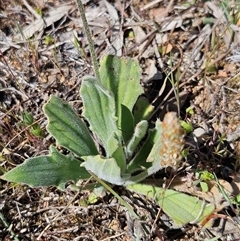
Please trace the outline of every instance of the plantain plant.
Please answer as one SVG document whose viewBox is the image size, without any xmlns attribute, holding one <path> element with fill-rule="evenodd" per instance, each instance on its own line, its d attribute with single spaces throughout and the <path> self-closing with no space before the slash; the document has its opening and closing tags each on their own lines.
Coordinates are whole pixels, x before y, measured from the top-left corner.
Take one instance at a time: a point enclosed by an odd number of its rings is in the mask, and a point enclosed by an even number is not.
<svg viewBox="0 0 240 241">
<path fill-rule="evenodd" d="M 56 139 L 56 145 L 68 150 L 70 154 L 64 155 L 55 147 L 51 145 L 49 155 L 33 157 L 4 174 L 0 177 L 7 181 L 26 184 L 33 187 L 44 186 L 55 186 L 64 191 L 67 181 L 74 181 L 85 180 L 92 176 L 110 191 L 110 187 L 102 180 L 114 185 L 122 185 L 130 190 L 134 190 L 145 195 L 151 193 L 150 197 L 156 198 L 165 211 L 178 225 L 203 219 L 202 214 L 208 215 L 213 211 L 214 207 L 206 209 L 203 201 L 175 191 L 173 197 L 170 191 L 138 183 L 163 168 L 170 166 L 176 170 L 181 160 L 181 154 L 184 144 L 184 132 L 175 113 L 167 113 L 163 121 L 157 120 L 154 127 L 149 128 L 147 120 L 153 110 L 153 108 L 143 96 L 143 90 L 140 84 L 141 71 L 138 62 L 129 58 L 108 55 L 103 58 L 98 70 L 95 53 L 91 49 L 96 77 L 88 76 L 83 78 L 80 90 L 80 94 L 83 104 L 83 110 L 81 119 L 71 105 L 55 96 L 51 96 L 48 102 L 44 105 L 43 110 L 48 120 L 47 131 Z M 172 208 L 186 210 L 183 215 L 192 213 L 187 204 L 178 206 L 186 199 L 191 207 L 195 207 L 194 213 L 189 220 L 178 220 L 182 218 L 171 212 Z M 85 28 L 88 29 L 81 1 L 77 0 Z M 115 193 L 119 200 L 124 201 Z M 172 205 L 167 205 L 169 199 Z M 88 41 L 92 42 L 90 36 Z"/>
<path fill-rule="evenodd" d="M 128 58 L 121 58 L 114 56 L 107 56 L 102 59 L 99 72 L 101 81 L 93 77 L 84 77 L 80 90 L 80 94 L 83 104 L 83 119 L 78 116 L 70 105 L 59 98 L 55 96 L 51 96 L 49 101 L 44 105 L 43 110 L 48 119 L 47 131 L 56 139 L 57 145 L 66 148 L 69 152 L 68 156 L 61 154 L 55 147 L 51 146 L 49 155 L 30 158 L 23 163 L 3 175 L 2 178 L 8 181 L 21 183 L 25 183 L 31 186 L 45 186 L 54 185 L 64 190 L 65 183 L 71 180 L 76 182 L 82 179 L 88 179 L 92 172 L 99 178 L 115 185 L 129 185 L 143 180 L 148 176 L 167 166 L 177 167 L 177 163 L 172 163 L 172 160 L 176 159 L 175 154 L 179 155 L 183 146 L 183 133 L 175 115 L 170 113 L 177 122 L 174 123 L 176 128 L 169 123 L 170 128 L 175 131 L 168 141 L 166 138 L 171 132 L 167 128 L 167 123 L 158 121 L 156 123 L 155 128 L 149 129 L 147 119 L 152 110 L 150 104 L 138 108 L 139 104 L 135 102 L 143 102 L 140 96 L 143 92 L 140 82 L 140 68 L 137 62 Z M 175 139 L 179 143 L 174 150 L 172 143 Z M 170 161 L 166 154 L 172 156 Z M 165 130 L 161 130 L 163 125 Z"/>
</svg>

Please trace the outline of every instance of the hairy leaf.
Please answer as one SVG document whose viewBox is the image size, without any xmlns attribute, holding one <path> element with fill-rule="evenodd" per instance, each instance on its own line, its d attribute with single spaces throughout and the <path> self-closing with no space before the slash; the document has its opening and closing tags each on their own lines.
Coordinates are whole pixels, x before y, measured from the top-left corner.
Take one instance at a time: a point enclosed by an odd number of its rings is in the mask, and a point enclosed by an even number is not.
<svg viewBox="0 0 240 241">
<path fill-rule="evenodd" d="M 56 186 L 60 189 L 63 190 L 67 181 L 72 181 L 76 182 L 81 179 L 86 179 L 90 177 L 90 175 L 84 167 L 80 167 L 81 162 L 72 156 L 71 155 L 65 156 L 60 153 L 52 146 L 50 155 L 44 156 L 35 157 L 27 159 L 25 162 L 14 168 L 2 176 L 0 177 L 7 181 L 19 183 L 23 183 L 33 187 L 44 186 Z"/>
<path fill-rule="evenodd" d="M 149 198 L 154 198 L 166 214 L 173 220 L 176 225 L 180 227 L 189 223 L 195 224 L 193 223 L 199 224 L 209 216 L 215 209 L 214 204 L 208 203 L 196 197 L 169 189 L 165 189 L 144 184 L 134 184 L 126 187 L 128 189 L 144 195 Z"/>
<path fill-rule="evenodd" d="M 126 175 L 122 176 L 121 171 L 115 159 L 113 158 L 104 158 L 99 155 L 95 155 L 97 156 L 89 156 L 81 157 L 86 161 L 80 165 L 86 168 L 87 170 L 92 172 L 101 179 L 113 184 L 118 185 L 122 185 L 129 176 L 129 175 L 124 174 Z"/>
<path fill-rule="evenodd" d="M 111 93 L 107 90 L 93 77 L 85 77 L 82 83 L 81 87 L 80 92 L 83 102 L 84 107 L 83 112 L 83 116 L 86 118 L 90 125 L 90 129 L 96 134 L 101 141 L 108 157 L 111 157 L 112 155 L 117 149 L 120 144 L 120 141 L 117 135 L 119 131 L 118 131 L 115 113 L 115 106 L 114 99 Z"/>
<path fill-rule="evenodd" d="M 148 136 L 146 140 L 139 151 L 138 151 L 134 157 L 129 163 L 127 166 L 127 173 L 132 173 L 137 171 L 144 170 L 149 167 L 152 166 L 152 163 L 146 162 L 146 160 L 155 142 L 156 136 L 156 131 L 154 128 L 153 130 L 149 130 Z"/>
<path fill-rule="evenodd" d="M 134 106 L 139 96 L 143 93 L 143 89 L 140 84 L 140 72 L 141 74 L 140 68 L 138 62 L 129 58 L 121 58 L 114 56 L 108 55 L 103 58 L 101 62 L 100 73 L 102 83 L 105 87 L 107 89 L 112 92 L 115 99 L 116 107 L 116 115 L 118 118 L 118 125 L 119 129 L 123 132 L 128 128 L 129 123 L 123 121 L 124 119 L 122 115 L 122 105 L 124 106 L 132 112 Z"/>
<path fill-rule="evenodd" d="M 148 122 L 146 120 L 142 120 L 137 124 L 135 128 L 134 133 L 126 148 L 128 156 L 130 156 L 131 157 L 133 153 L 136 149 L 140 142 L 146 134 L 147 132 L 148 126 Z"/>
<path fill-rule="evenodd" d="M 140 96 L 138 99 L 134 108 L 134 119 L 136 124 L 142 120 L 147 120 L 154 110 L 154 106 L 150 104 L 147 98 L 143 96 Z"/>
<path fill-rule="evenodd" d="M 44 105 L 44 111 L 48 118 L 47 130 L 53 135 L 57 142 L 57 144 L 62 146 L 79 156 L 86 155 L 93 155 L 98 153 L 97 149 L 92 138 L 88 129 L 84 122 L 80 119 L 69 104 L 64 102 L 59 98 L 55 96 L 51 96 L 51 97 L 47 104 Z"/>
<path fill-rule="evenodd" d="M 124 131 L 121 132 L 124 143 L 125 144 L 129 141 L 133 134 L 134 128 L 134 119 L 132 113 L 126 106 L 122 105 L 121 107 L 122 107 L 121 111 L 122 115 L 122 119 L 121 122 L 123 127 L 124 125 Z"/>
</svg>

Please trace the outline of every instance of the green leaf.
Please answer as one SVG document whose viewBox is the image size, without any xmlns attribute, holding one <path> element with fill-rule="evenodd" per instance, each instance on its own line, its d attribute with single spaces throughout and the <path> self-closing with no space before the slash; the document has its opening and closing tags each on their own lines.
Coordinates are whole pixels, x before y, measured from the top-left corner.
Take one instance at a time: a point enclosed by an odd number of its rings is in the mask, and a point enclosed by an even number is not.
<svg viewBox="0 0 240 241">
<path fill-rule="evenodd" d="M 200 184 L 200 186 L 203 192 L 208 192 L 209 190 L 208 184 L 205 182 L 201 181 Z"/>
<path fill-rule="evenodd" d="M 202 170 L 204 171 L 199 172 L 200 176 L 200 179 L 204 181 L 210 181 L 214 179 L 214 175 L 210 172 L 206 170 Z"/>
<path fill-rule="evenodd" d="M 161 157 L 159 155 L 159 149 L 161 148 L 162 144 L 162 123 L 158 118 L 155 125 L 156 132 L 156 136 L 154 138 L 154 144 L 150 153 L 146 161 L 149 162 L 159 162 L 160 165 L 160 159 Z"/>
<path fill-rule="evenodd" d="M 240 194 L 238 194 L 237 196 L 236 194 L 235 200 L 238 205 L 240 204 Z"/>
<path fill-rule="evenodd" d="M 82 98 L 84 107 L 83 111 L 83 115 L 87 120 L 90 125 L 90 129 L 96 134 L 101 141 L 108 157 L 111 157 L 112 155 L 117 149 L 120 144 L 119 138 L 117 134 L 119 133 L 117 126 L 115 114 L 115 106 L 114 99 L 111 93 L 107 90 L 93 77 L 85 77 L 82 83 L 81 89 L 80 90 L 80 94 Z"/>
<path fill-rule="evenodd" d="M 147 139 L 140 150 L 127 166 L 127 173 L 131 173 L 133 175 L 129 178 L 128 178 L 124 184 L 125 186 L 143 181 L 145 179 L 149 176 L 159 171 L 162 167 L 160 164 L 160 158 L 152 162 L 146 162 L 147 157 L 148 157 L 151 150 L 158 139 L 158 136 L 160 132 L 161 128 L 158 131 L 156 127 L 155 129 L 151 130 L 149 130 L 148 138 Z M 142 172 L 139 172 L 135 175 L 133 174 L 140 170 Z"/>
<path fill-rule="evenodd" d="M 122 121 L 121 119 L 122 126 L 126 127 L 125 128 L 123 132 L 122 130 L 122 137 L 125 144 L 129 141 L 133 134 L 134 128 L 134 119 L 132 113 L 126 106 L 122 105 L 122 112 L 121 110 L 122 116 Z"/>
<path fill-rule="evenodd" d="M 140 142 L 146 134 L 147 132 L 148 126 L 148 122 L 145 120 L 143 120 L 137 124 L 135 128 L 135 130 L 133 136 L 129 142 L 126 149 L 127 150 L 127 154 L 130 158 L 131 157 L 133 153 L 136 149 Z"/>
<path fill-rule="evenodd" d="M 149 130 L 148 136 L 141 148 L 135 156 L 129 163 L 127 166 L 127 173 L 132 173 L 137 171 L 144 170 L 147 168 L 148 168 L 153 164 L 150 162 L 146 162 L 146 160 L 155 142 L 156 138 L 156 129 L 151 129 L 153 130 Z"/>
<path fill-rule="evenodd" d="M 33 115 L 29 112 L 28 113 L 25 109 L 21 115 L 21 117 L 23 124 L 27 125 L 31 125 L 34 121 Z"/>
<path fill-rule="evenodd" d="M 193 132 L 193 127 L 191 122 L 185 122 L 187 121 L 180 120 L 181 125 L 186 132 L 187 134 Z"/>
<path fill-rule="evenodd" d="M 147 98 L 143 96 L 140 96 L 138 99 L 134 108 L 134 116 L 135 122 L 136 124 L 142 120 L 147 120 L 150 116 L 152 113 L 154 109 L 154 106 L 150 104 Z"/>
<path fill-rule="evenodd" d="M 194 111 L 192 107 L 191 106 L 186 109 L 186 113 L 190 115 L 194 115 Z"/>
<path fill-rule="evenodd" d="M 143 171 L 135 175 L 133 175 L 127 179 L 126 180 L 124 183 L 124 186 L 126 186 L 141 182 L 142 181 L 151 175 L 155 173 L 161 169 L 161 165 L 160 167 L 159 163 L 152 163 L 151 166 L 146 169 L 143 169 Z"/>
<path fill-rule="evenodd" d="M 55 96 L 51 96 L 51 97 L 47 104 L 44 105 L 43 109 L 48 118 L 47 130 L 53 135 L 57 142 L 57 144 L 62 146 L 79 156 L 86 155 L 93 155 L 98 153 L 97 149 L 92 138 L 88 129 L 84 122 L 79 118 L 70 105 L 64 102 L 59 98 Z"/>
<path fill-rule="evenodd" d="M 156 200 L 166 214 L 174 221 L 175 225 L 180 227 L 189 223 L 195 224 L 193 223 L 199 224 L 212 213 L 215 209 L 214 204 L 208 203 L 196 197 L 169 189 L 165 189 L 157 187 L 154 187 L 150 185 L 140 184 L 127 185 L 127 189 L 131 190 L 144 195 L 148 198 L 152 198 Z"/>
<path fill-rule="evenodd" d="M 91 192 L 88 197 L 88 203 L 90 204 L 94 204 L 106 195 L 107 190 L 101 185 L 99 186 L 94 188 Z"/>
<path fill-rule="evenodd" d="M 128 108 L 132 112 L 134 106 L 139 96 L 143 93 L 143 89 L 140 84 L 140 77 L 141 71 L 138 62 L 129 58 L 121 58 L 114 56 L 108 55 L 103 58 L 101 62 L 100 73 L 102 83 L 105 87 L 107 89 L 112 92 L 115 99 L 116 107 L 116 115 L 118 118 L 118 126 L 120 130 L 124 131 L 128 129 L 128 123 L 121 121 L 123 120 L 122 105 Z"/>
<path fill-rule="evenodd" d="M 85 160 L 86 161 L 81 164 L 81 166 L 85 167 L 88 171 L 92 172 L 99 178 L 113 184 L 118 185 L 122 185 L 125 181 L 131 175 L 126 175 L 122 176 L 120 167 L 118 165 L 115 159 L 113 158 L 104 158 L 99 155 L 95 155 L 97 156 L 85 156 L 81 158 Z"/>
<path fill-rule="evenodd" d="M 35 125 L 31 126 L 31 132 L 34 136 L 39 137 L 43 137 L 44 135 L 44 133 L 39 124 L 33 124 Z"/>
<path fill-rule="evenodd" d="M 84 167 L 80 167 L 81 162 L 72 156 L 71 155 L 65 156 L 60 153 L 52 146 L 50 150 L 50 155 L 44 156 L 35 157 L 27 159 L 24 163 L 14 168 L 2 176 L 0 177 L 3 179 L 10 182 L 23 183 L 33 187 L 46 186 L 57 186 L 60 190 L 64 190 L 65 185 L 68 181 L 72 181 L 76 182 L 81 179 L 86 179 L 90 177 L 90 175 Z"/>
</svg>

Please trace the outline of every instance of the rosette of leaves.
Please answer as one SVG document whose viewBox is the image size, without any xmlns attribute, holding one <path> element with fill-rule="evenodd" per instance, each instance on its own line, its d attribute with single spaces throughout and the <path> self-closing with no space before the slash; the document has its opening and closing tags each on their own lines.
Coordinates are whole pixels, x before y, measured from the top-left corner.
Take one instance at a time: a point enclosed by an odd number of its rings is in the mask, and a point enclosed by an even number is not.
<svg viewBox="0 0 240 241">
<path fill-rule="evenodd" d="M 184 135 L 175 113 L 168 113 L 163 121 L 157 120 L 154 128 L 149 129 L 147 119 L 153 108 L 142 95 L 143 90 L 140 84 L 140 68 L 137 62 L 128 58 L 121 58 L 114 56 L 106 56 L 101 60 L 100 73 L 101 80 L 91 77 L 85 77 L 82 82 L 80 92 L 83 104 L 82 119 L 78 116 L 71 106 L 56 96 L 52 96 L 44 106 L 43 110 L 48 119 L 47 131 L 55 138 L 57 146 L 64 147 L 69 151 L 69 155 L 64 155 L 51 145 L 49 155 L 34 157 L 28 159 L 22 164 L 5 173 L 1 178 L 12 182 L 23 183 L 33 186 L 47 186 L 54 185 L 63 190 L 67 181 L 75 182 L 89 178 L 93 172 L 97 177 L 114 185 L 129 185 L 141 181 L 164 167 L 171 166 L 176 169 L 181 159 L 180 154 L 184 144 Z"/>
</svg>

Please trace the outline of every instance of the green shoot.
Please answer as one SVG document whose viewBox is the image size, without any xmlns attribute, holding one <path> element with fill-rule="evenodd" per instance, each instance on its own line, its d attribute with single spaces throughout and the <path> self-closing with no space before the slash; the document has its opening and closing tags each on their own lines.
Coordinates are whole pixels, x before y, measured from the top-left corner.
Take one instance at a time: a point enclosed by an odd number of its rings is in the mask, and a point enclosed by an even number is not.
<svg viewBox="0 0 240 241">
<path fill-rule="evenodd" d="M 22 122 L 21 120 L 20 124 L 21 126 L 28 127 L 29 125 L 30 129 L 31 134 L 37 137 L 43 137 L 44 135 L 44 133 L 40 125 L 34 121 L 32 114 L 30 112 L 24 111 L 21 115 Z"/>
<path fill-rule="evenodd" d="M 48 35 L 44 37 L 44 44 L 48 46 L 49 45 L 54 43 L 55 41 L 55 39 L 50 35 Z"/>
</svg>

